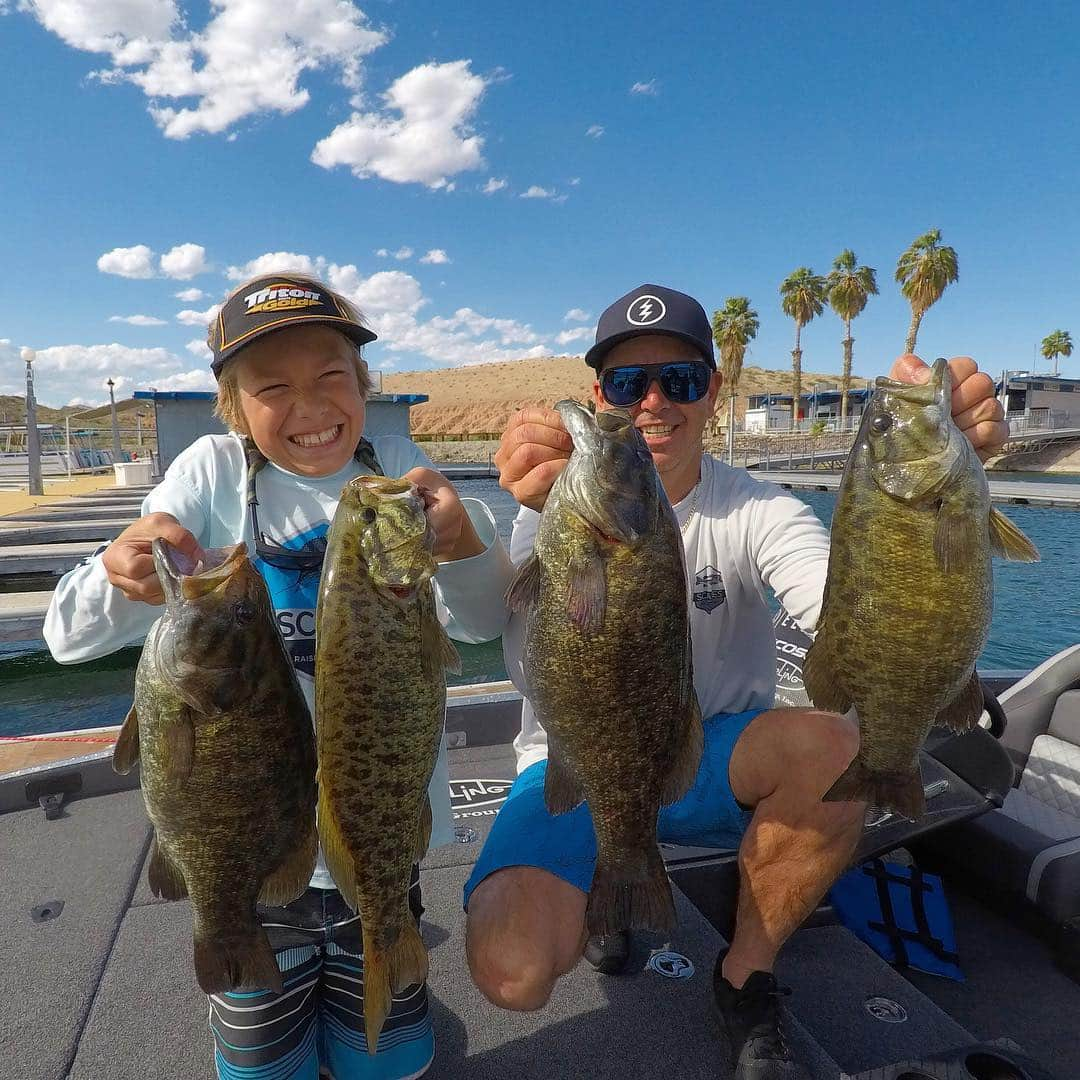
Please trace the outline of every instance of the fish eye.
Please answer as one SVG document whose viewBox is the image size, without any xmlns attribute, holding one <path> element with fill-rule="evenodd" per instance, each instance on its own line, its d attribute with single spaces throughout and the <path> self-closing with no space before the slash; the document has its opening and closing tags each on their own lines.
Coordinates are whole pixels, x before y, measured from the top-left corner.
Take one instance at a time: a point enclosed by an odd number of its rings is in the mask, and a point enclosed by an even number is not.
<svg viewBox="0 0 1080 1080">
<path fill-rule="evenodd" d="M 873 431 L 878 434 L 884 434 L 891 428 L 893 420 L 891 416 L 885 413 L 881 413 L 874 416 L 871 420 L 870 425 Z"/>
<path fill-rule="evenodd" d="M 361 516 L 363 521 L 368 524 L 373 524 L 377 517 L 377 513 L 372 507 L 365 507 L 362 511 Z"/>
<path fill-rule="evenodd" d="M 254 605 L 246 600 L 240 600 L 234 607 L 234 620 L 238 626 L 245 626 L 253 620 L 256 614 Z"/>
</svg>

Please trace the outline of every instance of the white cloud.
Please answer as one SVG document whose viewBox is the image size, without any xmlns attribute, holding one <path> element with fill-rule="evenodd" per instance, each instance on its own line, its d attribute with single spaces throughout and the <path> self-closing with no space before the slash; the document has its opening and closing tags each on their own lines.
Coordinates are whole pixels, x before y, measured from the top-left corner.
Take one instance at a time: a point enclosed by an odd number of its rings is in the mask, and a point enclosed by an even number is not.
<svg viewBox="0 0 1080 1080">
<path fill-rule="evenodd" d="M 442 64 L 424 64 L 399 77 L 382 96 L 386 111 L 377 112 L 354 111 L 350 118 L 317 143 L 310 160 L 327 170 L 339 165 L 348 166 L 356 177 L 364 179 L 374 176 L 397 183 L 419 182 L 431 188 L 447 187 L 449 176 L 482 167 L 483 139 L 472 132 L 471 121 L 486 86 L 485 79 L 471 72 L 468 59 Z"/>
<path fill-rule="evenodd" d="M 592 318 L 591 314 L 580 308 L 571 308 L 564 316 L 564 321 L 569 322 L 589 322 Z"/>
<path fill-rule="evenodd" d="M 142 314 L 137 314 L 129 316 L 124 316 L 114 315 L 109 317 L 109 322 L 125 323 L 129 325 L 141 327 L 163 326 L 168 324 L 165 320 Z"/>
<path fill-rule="evenodd" d="M 165 348 L 135 348 L 112 343 L 95 345 L 58 345 L 37 350 L 35 362 L 35 391 L 38 401 L 44 403 L 79 401 L 94 405 L 106 404 L 108 397 L 104 382 L 110 377 L 114 378 L 117 396 L 131 388 L 145 388 L 179 368 L 182 362 Z"/>
<path fill-rule="evenodd" d="M 451 262 L 444 249 L 432 249 L 419 259 L 420 263 L 434 265 L 447 264 Z"/>
<path fill-rule="evenodd" d="M 572 177 L 569 181 L 570 186 L 579 186 L 581 182 L 581 177 Z"/>
<path fill-rule="evenodd" d="M 546 189 L 537 185 L 531 185 L 525 192 L 521 193 L 520 198 L 527 199 L 549 199 L 554 197 L 555 193 L 553 189 Z"/>
<path fill-rule="evenodd" d="M 386 248 L 380 248 L 375 251 L 375 255 L 381 258 L 385 258 L 389 257 L 389 250 Z"/>
<path fill-rule="evenodd" d="M 299 84 L 308 71 L 333 70 L 347 88 L 359 89 L 361 59 L 388 40 L 384 32 L 367 28 L 365 14 L 350 0 L 307 0 L 287 6 L 268 0 L 211 0 L 209 22 L 200 30 L 190 28 L 173 0 L 25 0 L 23 5 L 46 27 L 74 48 L 107 55 L 113 66 L 95 74 L 104 83 L 130 82 L 140 88 L 149 100 L 148 110 L 167 138 L 184 139 L 197 132 L 222 133 L 244 118 L 268 112 L 291 113 L 307 104 L 310 93 Z"/>
<path fill-rule="evenodd" d="M 639 81 L 634 83 L 630 89 L 630 94 L 649 96 L 657 96 L 659 93 L 659 86 L 657 80 L 653 79 L 646 82 Z"/>
<path fill-rule="evenodd" d="M 605 133 L 605 129 L 602 125 L 594 124 L 587 128 L 585 134 L 590 137 L 595 138 L 600 138 Z"/>
<path fill-rule="evenodd" d="M 565 345 L 575 341 L 579 341 L 588 339 L 593 337 L 593 331 L 591 327 L 579 327 L 560 332 L 555 338 L 556 343 L 560 345 Z"/>
<path fill-rule="evenodd" d="M 177 313 L 176 317 L 176 321 L 182 324 L 187 325 L 206 327 L 210 321 L 217 313 L 220 310 L 221 304 L 215 304 L 210 306 L 207 310 L 202 312 L 194 310 L 186 309 Z"/>
<path fill-rule="evenodd" d="M 394 258 L 399 261 L 404 261 L 409 259 L 414 255 L 414 251 L 411 247 L 403 246 L 393 253 Z"/>
<path fill-rule="evenodd" d="M 198 358 L 208 360 L 212 357 L 212 352 L 205 340 L 200 338 L 190 340 L 186 343 L 185 347 L 187 351 Z"/>
<path fill-rule="evenodd" d="M 154 277 L 154 252 L 147 246 L 142 244 L 131 247 L 118 247 L 100 256 L 97 261 L 97 269 L 102 272 L 132 279 L 145 279 Z"/>
<path fill-rule="evenodd" d="M 508 185 L 508 181 L 504 178 L 499 178 L 491 177 L 480 190 L 486 195 L 490 195 L 498 191 L 505 189 Z"/>
<path fill-rule="evenodd" d="M 215 380 L 209 368 L 200 368 L 174 374 L 156 380 L 152 388 L 159 391 L 213 391 L 217 388 Z"/>
<path fill-rule="evenodd" d="M 327 260 L 320 258 L 313 260 L 307 255 L 283 251 L 265 253 L 241 266 L 229 266 L 225 275 L 232 281 L 244 281 L 257 276 L 276 273 L 299 273 L 320 278 L 325 271 Z"/>
<path fill-rule="evenodd" d="M 184 302 L 189 303 L 193 303 L 203 299 L 206 294 L 201 289 L 195 288 L 188 288 L 175 293 L 174 296 Z"/>
<path fill-rule="evenodd" d="M 185 243 L 174 247 L 161 257 L 160 264 L 161 271 L 165 276 L 180 280 L 188 280 L 196 275 L 207 271 L 205 247 L 191 243 Z"/>
</svg>

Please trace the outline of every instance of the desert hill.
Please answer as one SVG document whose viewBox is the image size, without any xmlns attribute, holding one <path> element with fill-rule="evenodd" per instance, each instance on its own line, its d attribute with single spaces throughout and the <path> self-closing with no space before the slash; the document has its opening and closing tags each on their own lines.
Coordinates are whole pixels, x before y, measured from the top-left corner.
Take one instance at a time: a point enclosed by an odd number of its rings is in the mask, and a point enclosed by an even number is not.
<svg viewBox="0 0 1080 1080">
<path fill-rule="evenodd" d="M 417 434 L 477 434 L 501 432 L 514 411 L 528 405 L 551 405 L 567 396 L 583 400 L 591 398 L 593 375 L 581 357 L 562 356 L 497 363 L 487 363 L 447 369 L 406 372 L 383 376 L 383 392 L 427 394 L 429 401 L 411 408 L 411 430 Z M 750 366 L 742 371 L 736 408 L 738 417 L 745 413 L 747 394 L 791 392 L 791 371 L 774 371 Z M 804 393 L 817 382 L 839 388 L 840 376 L 803 371 Z M 852 378 L 853 388 L 866 385 L 866 380 Z M 726 417 L 726 408 L 717 410 Z"/>
</svg>

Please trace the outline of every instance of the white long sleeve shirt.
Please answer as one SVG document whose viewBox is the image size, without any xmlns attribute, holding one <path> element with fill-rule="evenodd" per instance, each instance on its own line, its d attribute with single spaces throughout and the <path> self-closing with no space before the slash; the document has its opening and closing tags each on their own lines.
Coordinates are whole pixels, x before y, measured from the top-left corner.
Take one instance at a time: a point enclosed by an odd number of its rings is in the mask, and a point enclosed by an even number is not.
<svg viewBox="0 0 1080 1080">
<path fill-rule="evenodd" d="M 772 707 L 775 695 L 775 641 L 766 589 L 770 588 L 802 630 L 812 634 L 819 616 L 828 562 L 829 534 L 808 505 L 778 486 L 752 478 L 745 470 L 732 468 L 704 454 L 695 510 L 693 491 L 674 508 L 684 536 L 695 686 L 703 716 Z M 518 772 L 547 757 L 547 736 L 526 697 L 523 703 L 521 731 L 515 741 Z M 505 661 L 511 680 L 525 693 L 522 663 L 524 615 L 514 614 L 503 634 Z M 523 506 L 515 520 L 511 541 L 511 560 L 518 565 L 530 555 L 535 541 L 540 515 Z"/>
<path fill-rule="evenodd" d="M 310 710 L 314 713 L 314 621 L 319 575 L 280 570 L 256 559 L 246 500 L 247 466 L 241 439 L 231 434 L 204 436 L 178 455 L 157 487 L 145 497 L 141 513 L 167 512 L 191 532 L 204 548 L 224 547 L 244 540 L 269 589 L 278 623 Z M 129 599 L 109 583 L 100 553 L 60 578 L 45 619 L 44 638 L 59 663 L 78 663 L 141 642 L 163 609 Z M 474 557 L 441 564 L 434 580 L 438 615 L 450 636 L 467 644 L 495 639 L 503 630 L 507 613 L 503 597 L 513 571 L 489 509 L 481 500 L 463 499 L 463 503 L 486 551 Z M 295 549 L 326 534 L 344 484 L 362 471 L 354 459 L 338 473 L 320 478 L 301 477 L 268 463 L 257 476 L 259 527 L 268 540 Z M 414 443 L 396 435 L 371 439 L 379 463 L 387 476 L 400 476 L 416 466 L 435 467 Z M 429 787 L 433 814 L 432 847 L 453 840 L 445 740 Z M 311 885 L 333 888 L 321 854 Z"/>
</svg>

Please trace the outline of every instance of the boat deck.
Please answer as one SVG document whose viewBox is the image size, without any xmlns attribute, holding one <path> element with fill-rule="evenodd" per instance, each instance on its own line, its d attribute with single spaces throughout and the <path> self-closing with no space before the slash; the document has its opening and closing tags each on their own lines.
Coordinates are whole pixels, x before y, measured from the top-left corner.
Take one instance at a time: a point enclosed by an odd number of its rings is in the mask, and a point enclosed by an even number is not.
<svg viewBox="0 0 1080 1080">
<path fill-rule="evenodd" d="M 69 802 L 60 818 L 49 821 L 37 806 L 3 815 L 5 873 L 0 876 L 0 945 L 6 958 L 0 976 L 0 1046 L 5 1074 L 25 1080 L 148 1080 L 213 1076 L 206 1002 L 195 984 L 191 958 L 191 920 L 189 904 L 154 899 L 144 879 L 150 832 L 139 790 L 124 790 Z M 584 964 L 560 982 L 550 1003 L 536 1014 L 507 1013 L 488 1004 L 472 986 L 465 964 L 461 889 L 514 771 L 512 749 L 502 744 L 451 750 L 451 787 L 462 842 L 431 852 L 423 864 L 424 934 L 431 956 L 430 985 L 437 1046 L 433 1080 L 538 1077 L 553 1080 L 619 1076 L 621 1080 L 653 1080 L 660 1075 L 697 1080 L 728 1080 L 725 1047 L 711 1020 L 711 968 L 723 942 L 714 902 L 731 868 L 731 853 L 666 848 L 680 922 L 669 940 L 637 938 L 631 975 L 603 977 Z M 788 1007 L 794 1044 L 812 1069 L 813 1080 L 896 1080 L 895 1062 L 942 1058 L 982 1040 L 1012 1039 L 1043 1063 L 1025 1071 L 1031 1080 L 1070 1080 L 1080 1075 L 1080 1045 L 1074 1019 L 1080 1010 L 1080 987 L 1054 968 L 1046 945 L 1039 936 L 954 889 L 952 899 L 966 984 L 915 974 L 905 979 L 824 913 L 792 939 L 782 956 L 778 976 L 794 990 Z M 693 977 L 675 981 L 644 966 L 653 948 L 672 949 L 693 963 Z M 905 1023 L 882 1023 L 865 1006 L 870 998 L 885 998 L 904 1009 Z M 940 1062 L 913 1076 L 999 1080 L 998 1074 L 947 1072 Z M 64 904 L 58 918 L 35 922 L 34 910 Z"/>
</svg>

